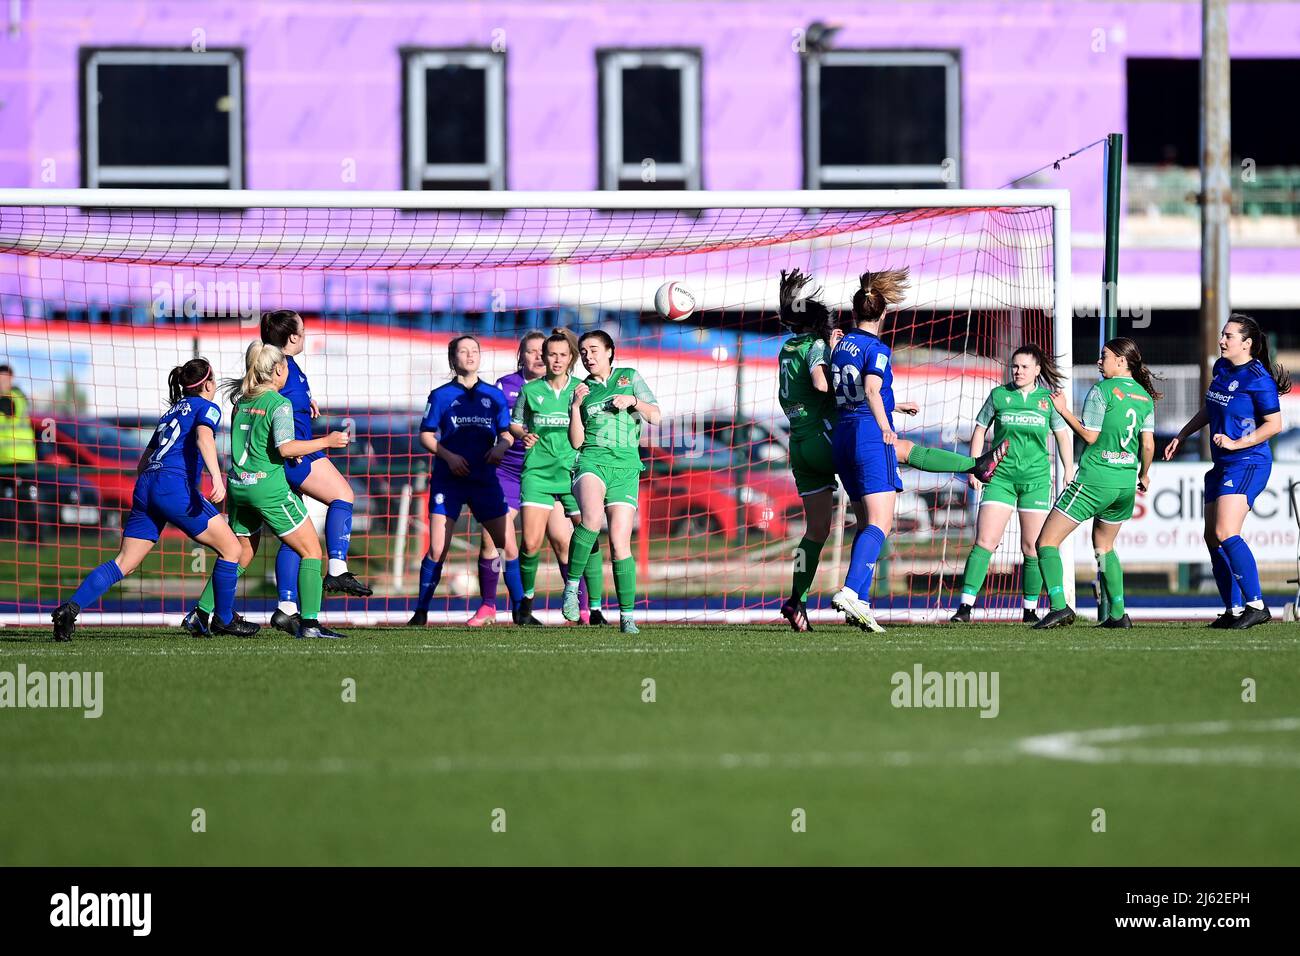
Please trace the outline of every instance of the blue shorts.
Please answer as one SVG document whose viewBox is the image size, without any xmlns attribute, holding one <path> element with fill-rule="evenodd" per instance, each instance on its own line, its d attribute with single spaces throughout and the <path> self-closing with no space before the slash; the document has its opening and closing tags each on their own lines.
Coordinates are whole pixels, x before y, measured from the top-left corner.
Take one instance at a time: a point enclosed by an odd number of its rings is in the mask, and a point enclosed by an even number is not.
<svg viewBox="0 0 1300 956">
<path fill-rule="evenodd" d="M 864 429 L 851 423 L 840 422 L 833 433 L 833 453 L 835 469 L 850 500 L 859 500 L 868 495 L 890 491 L 901 492 L 903 488 L 895 448 L 872 436 L 863 434 Z"/>
<path fill-rule="evenodd" d="M 498 470 L 497 477 L 508 507 L 512 510 L 517 511 L 521 510 L 521 475 L 503 468 Z"/>
<path fill-rule="evenodd" d="M 156 542 L 166 524 L 170 523 L 194 538 L 206 531 L 210 520 L 219 515 L 218 509 L 195 489 L 186 487 L 182 478 L 164 472 L 141 475 L 134 488 L 131 511 L 123 524 L 123 536 Z"/>
<path fill-rule="evenodd" d="M 296 493 L 300 492 L 301 485 L 310 475 L 312 462 L 318 459 L 326 457 L 324 452 L 316 452 L 297 460 L 291 459 L 286 460 L 284 464 L 285 473 L 291 488 Z"/>
<path fill-rule="evenodd" d="M 1206 473 L 1204 485 L 1204 499 L 1206 503 L 1212 502 L 1225 495 L 1240 494 L 1245 495 L 1249 506 L 1253 506 L 1256 499 L 1267 485 L 1271 470 L 1271 463 L 1217 463 Z"/>
<path fill-rule="evenodd" d="M 469 479 L 461 480 L 439 478 L 430 484 L 429 509 L 431 515 L 444 515 L 451 526 L 455 524 L 463 507 L 468 505 L 473 516 L 482 524 L 508 514 L 508 506 L 504 493 L 496 480 Z"/>
</svg>

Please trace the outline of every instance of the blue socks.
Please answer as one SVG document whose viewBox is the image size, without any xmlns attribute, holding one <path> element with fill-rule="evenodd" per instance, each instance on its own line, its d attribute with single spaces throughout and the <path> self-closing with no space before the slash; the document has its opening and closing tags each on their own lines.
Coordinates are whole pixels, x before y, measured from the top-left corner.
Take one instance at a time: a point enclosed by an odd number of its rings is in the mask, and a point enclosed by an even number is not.
<svg viewBox="0 0 1300 956">
<path fill-rule="evenodd" d="M 427 555 L 421 560 L 420 573 L 420 584 L 417 605 L 417 610 L 427 612 L 442 573 L 442 563 L 433 561 Z"/>
<path fill-rule="evenodd" d="M 518 558 L 505 562 L 504 578 L 512 606 L 517 606 L 524 596 L 524 591 L 521 574 L 520 562 Z"/>
<path fill-rule="evenodd" d="M 287 544 L 282 543 L 276 557 L 275 568 L 275 575 L 279 601 L 296 604 L 298 599 L 298 579 L 302 558 Z"/>
<path fill-rule="evenodd" d="M 328 507 L 325 523 L 325 540 L 329 559 L 346 560 L 348 555 L 353 516 L 353 504 L 337 498 Z"/>
<path fill-rule="evenodd" d="M 95 568 L 83 581 L 74 593 L 70 600 L 83 609 L 97 601 L 107 591 L 114 585 L 121 580 L 123 576 L 114 559 L 110 560 Z"/>
<path fill-rule="evenodd" d="M 214 592 L 214 617 L 223 624 L 228 624 L 232 621 L 236 586 L 239 574 L 239 563 L 217 558 L 212 577 Z"/>
<path fill-rule="evenodd" d="M 849 570 L 845 582 L 845 587 L 857 594 L 865 600 L 869 595 L 876 563 L 885 542 L 885 534 L 878 526 L 869 525 L 856 535 L 852 546 Z"/>
<path fill-rule="evenodd" d="M 1244 602 L 1241 590 L 1233 575 L 1227 559 L 1221 547 L 1217 547 L 1211 551 L 1211 562 L 1216 585 L 1227 610 L 1244 608 Z"/>
<path fill-rule="evenodd" d="M 1247 544 L 1239 534 L 1221 542 L 1220 548 L 1246 603 L 1263 607 L 1262 590 L 1255 560 Z"/>
</svg>

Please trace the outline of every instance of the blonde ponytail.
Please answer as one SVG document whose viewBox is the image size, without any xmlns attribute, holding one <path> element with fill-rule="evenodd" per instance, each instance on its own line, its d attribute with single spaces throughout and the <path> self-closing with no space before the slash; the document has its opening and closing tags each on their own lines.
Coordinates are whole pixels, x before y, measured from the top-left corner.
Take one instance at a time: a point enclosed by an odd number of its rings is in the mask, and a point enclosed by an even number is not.
<svg viewBox="0 0 1300 956">
<path fill-rule="evenodd" d="M 280 348 L 257 341 L 250 344 L 246 350 L 245 359 L 246 372 L 242 378 L 230 378 L 223 380 L 222 388 L 233 405 L 241 401 L 254 399 L 274 388 L 272 380 L 277 366 L 285 361 L 284 353 Z"/>
</svg>

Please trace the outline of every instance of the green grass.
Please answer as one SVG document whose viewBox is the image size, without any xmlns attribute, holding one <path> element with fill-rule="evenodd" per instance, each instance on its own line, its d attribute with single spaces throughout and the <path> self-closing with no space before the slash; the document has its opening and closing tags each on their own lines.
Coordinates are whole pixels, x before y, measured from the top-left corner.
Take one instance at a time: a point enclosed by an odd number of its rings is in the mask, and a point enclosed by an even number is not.
<svg viewBox="0 0 1300 956">
<path fill-rule="evenodd" d="M 1300 862 L 1300 731 L 1267 723 L 1300 716 L 1300 633 L 1279 623 L 1237 634 L 1170 625 L 1101 634 L 1082 625 L 1047 635 L 1011 626 L 898 627 L 879 637 L 832 625 L 800 638 L 778 627 L 646 627 L 636 641 L 607 630 L 356 630 L 346 642 L 297 642 L 284 638 L 196 641 L 166 631 L 83 628 L 72 645 L 52 645 L 43 632 L 0 630 L 0 670 L 103 671 L 105 713 L 96 721 L 66 710 L 0 710 L 0 864 L 1049 864 L 1294 865 Z M 890 678 L 920 662 L 928 670 L 999 671 L 1000 716 L 982 720 L 974 710 L 893 708 Z M 1115 760 L 1091 763 L 1032 756 L 1018 748 L 1024 737 L 1120 726 L 1182 725 L 1226 721 L 1105 745 Z M 1241 702 L 1244 677 L 1257 681 L 1258 703 Z M 191 833 L 192 809 L 206 811 L 207 832 Z M 791 832 L 793 809 L 806 810 L 806 833 Z M 357 681 L 356 703 L 340 700 L 345 678 Z M 1106 833 L 1092 832 L 1093 808 L 1106 811 Z M 506 833 L 491 831 L 495 808 L 506 810 Z M 656 681 L 656 702 L 642 702 L 643 679 Z"/>
</svg>

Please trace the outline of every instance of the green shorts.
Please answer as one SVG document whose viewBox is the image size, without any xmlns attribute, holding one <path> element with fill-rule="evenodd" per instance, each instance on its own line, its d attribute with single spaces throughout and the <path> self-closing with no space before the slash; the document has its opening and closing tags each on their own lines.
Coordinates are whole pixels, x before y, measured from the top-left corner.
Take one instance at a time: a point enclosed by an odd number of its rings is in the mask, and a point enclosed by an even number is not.
<svg viewBox="0 0 1300 956">
<path fill-rule="evenodd" d="M 582 464 L 580 461 L 574 471 L 573 484 L 574 489 L 584 475 L 595 475 L 605 486 L 604 505 L 626 505 L 636 508 L 639 504 L 639 482 L 641 469 L 637 467 L 620 467 L 595 464 Z"/>
<path fill-rule="evenodd" d="M 237 536 L 247 537 L 259 532 L 264 522 L 277 537 L 283 538 L 308 521 L 308 513 L 301 499 L 290 488 L 282 473 L 277 481 L 274 475 L 254 485 L 228 484 L 227 514 L 230 527 Z"/>
<path fill-rule="evenodd" d="M 1030 481 L 1014 481 L 999 474 L 994 475 L 984 486 L 980 501 L 981 506 L 992 503 L 1023 511 L 1048 512 L 1052 505 L 1052 485 L 1050 476 Z"/>
<path fill-rule="evenodd" d="M 556 500 L 561 503 L 567 515 L 577 514 L 580 510 L 572 493 L 572 472 L 557 466 L 551 468 L 525 469 L 521 479 L 521 506 L 552 508 Z"/>
<path fill-rule="evenodd" d="M 1081 522 L 1094 518 L 1107 523 L 1118 524 L 1132 517 L 1134 511 L 1136 488 L 1109 487 L 1083 483 L 1076 479 L 1063 490 L 1054 507 L 1076 522 Z"/>
<path fill-rule="evenodd" d="M 821 431 L 802 435 L 792 435 L 790 445 L 790 463 L 797 491 L 801 497 L 836 488 L 836 474 L 834 465 L 831 438 L 827 433 Z"/>
</svg>

